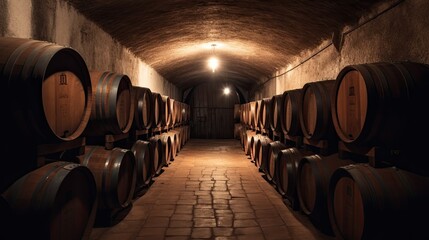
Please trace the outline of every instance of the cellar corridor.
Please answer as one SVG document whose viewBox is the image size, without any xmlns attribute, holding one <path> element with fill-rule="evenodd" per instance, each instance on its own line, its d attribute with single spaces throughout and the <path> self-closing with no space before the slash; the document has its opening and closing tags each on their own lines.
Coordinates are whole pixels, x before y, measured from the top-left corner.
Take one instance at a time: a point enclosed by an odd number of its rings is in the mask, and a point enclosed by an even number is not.
<svg viewBox="0 0 429 240">
<path fill-rule="evenodd" d="M 135 239 L 253 239 L 332 239 L 316 229 L 303 214 L 293 210 L 283 202 L 282 198 L 272 185 L 264 179 L 263 175 L 244 153 L 239 141 L 234 139 L 222 140 L 190 139 L 186 145 L 168 167 L 164 167 L 162 173 L 153 179 L 153 183 L 142 196 L 135 199 L 132 207 L 125 217 L 114 226 L 93 228 L 90 239 L 95 240 L 122 239 L 120 240 Z"/>
</svg>

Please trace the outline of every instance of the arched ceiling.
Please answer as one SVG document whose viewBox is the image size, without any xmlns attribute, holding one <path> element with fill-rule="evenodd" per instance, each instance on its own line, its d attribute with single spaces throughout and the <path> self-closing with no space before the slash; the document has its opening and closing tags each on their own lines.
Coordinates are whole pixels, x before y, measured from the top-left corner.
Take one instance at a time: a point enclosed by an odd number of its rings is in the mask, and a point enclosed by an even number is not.
<svg viewBox="0 0 429 240">
<path fill-rule="evenodd" d="M 169 81 L 184 90 L 208 79 L 217 78 L 230 81 L 245 89 L 249 89 L 263 79 L 271 75 L 278 69 L 287 65 L 291 58 L 304 50 L 314 48 L 323 40 L 331 37 L 333 32 L 337 31 L 347 24 L 354 24 L 363 13 L 382 0 L 240 0 L 105 0 L 66 0 L 88 18 L 94 22 L 156 70 Z M 218 71 L 213 73 L 207 65 L 207 60 L 214 53 L 221 61 Z M 214 51 L 211 44 L 216 44 Z"/>
</svg>

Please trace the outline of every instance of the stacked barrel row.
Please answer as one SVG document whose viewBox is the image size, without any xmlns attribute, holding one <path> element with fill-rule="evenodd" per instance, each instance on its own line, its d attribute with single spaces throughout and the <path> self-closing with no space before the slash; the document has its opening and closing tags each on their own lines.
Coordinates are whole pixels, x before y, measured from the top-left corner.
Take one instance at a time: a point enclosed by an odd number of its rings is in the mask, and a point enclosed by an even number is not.
<svg viewBox="0 0 429 240">
<path fill-rule="evenodd" d="M 0 78 L 4 85 L 1 90 L 3 118 L 4 123 L 2 151 L 3 161 L 0 180 L 0 190 L 4 204 L 0 214 L 2 222 L 0 238 L 5 239 L 27 238 L 56 239 L 64 238 L 83 239 L 88 238 L 94 222 L 98 198 L 96 182 L 90 169 L 78 163 L 58 160 L 48 164 L 38 165 L 37 153 L 42 145 L 46 146 L 72 143 L 81 136 L 89 121 L 93 94 L 89 71 L 81 55 L 73 49 L 41 41 L 13 38 L 0 38 Z"/>
<path fill-rule="evenodd" d="M 4 160 L 0 176 L 1 210 L 2 225 L 0 231 L 0 238 L 81 239 L 88 239 L 91 231 L 101 212 L 108 213 L 105 217 L 111 217 L 112 211 L 131 207 L 137 190 L 143 186 L 149 186 L 151 178 L 160 172 L 158 165 L 165 165 L 172 160 L 189 138 L 189 106 L 166 96 L 151 92 L 149 89 L 133 86 L 127 74 L 106 71 L 89 70 L 80 54 L 72 48 L 36 40 L 13 38 L 0 38 L 0 78 L 4 84 L 2 95 L 4 130 L 2 150 Z M 103 145 L 89 145 L 86 140 L 99 137 L 103 139 L 114 138 L 125 135 L 127 144 L 123 147 L 115 146 L 109 150 Z M 145 129 L 147 134 L 136 137 L 135 131 Z M 163 145 L 165 138 L 168 138 L 168 148 Z"/>
<path fill-rule="evenodd" d="M 102 196 L 99 200 L 97 215 L 95 221 L 96 225 L 110 225 L 110 217 L 114 211 L 130 208 L 133 199 L 141 195 L 142 191 L 149 186 L 153 177 L 160 174 L 163 166 L 167 166 L 175 157 L 178 151 L 188 138 L 189 134 L 188 126 L 181 125 L 188 122 L 188 106 L 167 96 L 152 91 L 148 88 L 133 86 L 128 76 L 120 73 L 90 71 L 92 85 L 97 87 L 93 90 L 94 98 L 91 115 L 87 126 L 83 134 L 88 141 L 99 138 L 105 141 L 93 141 L 85 147 L 85 153 L 79 157 L 79 162 L 93 171 Z M 113 141 L 113 146 L 107 148 L 106 141 L 107 137 L 122 139 L 124 135 L 126 138 L 121 141 Z M 138 134 L 143 130 L 145 134 Z"/>
<path fill-rule="evenodd" d="M 421 137 L 428 133 L 427 117 L 420 114 L 424 106 L 425 89 L 429 88 L 429 68 L 426 64 L 407 62 L 388 63 L 382 62 L 347 66 L 341 70 L 336 79 L 311 82 L 306 84 L 300 89 L 287 90 L 282 94 L 240 105 L 240 140 L 245 152 L 269 181 L 292 208 L 306 215 L 316 227 L 326 234 L 333 235 L 340 239 L 367 239 L 428 238 L 425 224 L 418 220 L 418 215 L 429 213 L 428 201 L 429 173 L 428 163 L 423 158 L 428 141 Z M 327 154 L 318 150 L 324 147 L 324 143 L 336 143 L 340 148 Z M 288 141 L 301 136 L 304 140 L 302 144 Z M 381 160 L 384 164 L 374 164 Z"/>
<path fill-rule="evenodd" d="M 136 96 L 136 101 L 135 126 L 136 130 L 147 130 L 151 129 L 153 130 L 160 127 L 166 127 L 171 128 L 189 123 L 190 117 L 190 109 L 189 105 L 173 99 L 171 97 L 155 92 L 153 92 L 148 88 L 133 86 Z"/>
</svg>

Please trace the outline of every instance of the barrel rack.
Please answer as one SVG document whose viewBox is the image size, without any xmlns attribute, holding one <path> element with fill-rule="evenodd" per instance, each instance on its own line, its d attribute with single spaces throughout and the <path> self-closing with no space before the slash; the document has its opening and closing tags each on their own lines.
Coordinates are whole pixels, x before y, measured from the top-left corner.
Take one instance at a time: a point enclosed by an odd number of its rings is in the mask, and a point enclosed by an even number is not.
<svg viewBox="0 0 429 240">
<path fill-rule="evenodd" d="M 86 142 L 86 137 L 80 137 L 73 140 L 65 142 L 55 143 L 51 143 L 39 144 L 36 146 L 37 166 L 38 168 L 50 162 L 61 160 L 73 162 L 77 162 L 76 157 L 80 155 L 84 154 L 85 149 L 84 149 Z"/>
<path fill-rule="evenodd" d="M 342 141 L 338 141 L 338 154 L 341 159 L 351 159 L 356 162 L 367 162 L 370 166 L 375 167 L 385 167 L 392 166 L 392 164 L 399 155 L 398 151 L 388 149 L 376 146 L 366 147 L 367 146 L 349 145 L 346 144 Z"/>
<path fill-rule="evenodd" d="M 116 147 L 119 147 L 128 148 L 127 146 L 130 135 L 128 131 L 127 133 L 117 134 L 106 134 L 102 136 L 87 136 L 87 144 L 90 145 L 95 145 L 104 146 L 106 150 L 110 150 Z"/>
<path fill-rule="evenodd" d="M 327 139 L 314 140 L 312 139 L 303 138 L 303 148 L 305 149 L 324 156 L 330 155 L 338 151 L 338 146 L 334 141 Z"/>
<path fill-rule="evenodd" d="M 292 136 L 285 134 L 284 135 L 284 142 L 286 146 L 291 147 L 301 148 L 303 144 L 303 137 L 301 136 Z"/>
</svg>

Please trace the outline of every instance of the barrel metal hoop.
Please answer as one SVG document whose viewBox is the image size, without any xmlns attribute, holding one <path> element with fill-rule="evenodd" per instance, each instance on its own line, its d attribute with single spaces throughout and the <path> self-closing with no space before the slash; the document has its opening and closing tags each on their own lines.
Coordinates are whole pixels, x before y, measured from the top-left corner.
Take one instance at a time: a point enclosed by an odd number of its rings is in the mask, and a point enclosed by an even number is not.
<svg viewBox="0 0 429 240">
<path fill-rule="evenodd" d="M 47 190 L 46 188 L 43 192 L 42 190 L 47 186 L 44 185 L 48 184 L 52 184 L 52 178 L 56 178 L 56 175 L 51 175 L 60 170 L 59 166 L 66 164 L 65 162 L 57 162 L 49 166 L 49 168 L 46 172 L 40 179 L 40 180 L 34 189 L 34 191 L 30 202 L 33 203 L 40 203 L 43 201 L 35 201 L 44 199 L 45 195 L 47 195 Z M 33 206 L 33 210 L 35 214 L 41 214 L 45 213 L 46 208 L 46 204 L 41 204 L 39 205 L 35 205 Z M 47 203 L 47 205 L 52 204 L 52 200 L 51 202 Z"/>
</svg>

